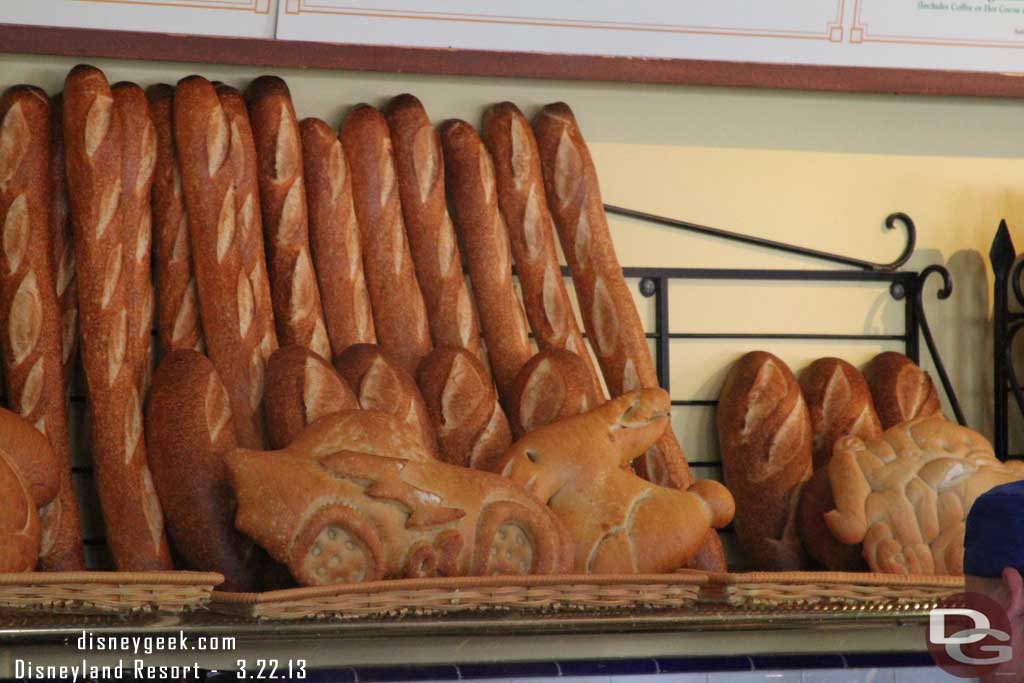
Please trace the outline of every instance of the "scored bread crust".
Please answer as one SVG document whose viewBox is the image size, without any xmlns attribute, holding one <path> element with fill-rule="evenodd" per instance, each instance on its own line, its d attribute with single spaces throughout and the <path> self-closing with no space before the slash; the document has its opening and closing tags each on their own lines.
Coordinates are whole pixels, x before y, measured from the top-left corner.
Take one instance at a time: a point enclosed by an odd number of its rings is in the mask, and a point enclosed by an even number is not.
<svg viewBox="0 0 1024 683">
<path fill-rule="evenodd" d="M 918 367 L 913 361 L 904 355 L 896 352 L 883 352 L 872 359 L 863 369 L 863 373 L 871 392 L 872 398 L 883 429 L 888 429 L 896 425 L 918 417 L 925 417 L 942 414 L 942 407 L 936 390 L 929 375 Z"/>
<path fill-rule="evenodd" d="M 839 358 L 823 358 L 815 361 L 800 373 L 799 382 L 808 410 L 812 426 L 813 461 L 815 470 L 824 467 L 831 458 L 834 444 L 842 437 L 852 435 L 867 439 L 877 437 L 882 431 L 868 385 L 863 376 L 855 367 Z"/>
<path fill-rule="evenodd" d="M 559 420 L 586 412 L 599 404 L 590 372 L 580 357 L 570 351 L 556 348 L 548 348 L 538 353 L 523 367 L 516 379 L 509 418 L 514 433 L 520 436 L 534 429 Z"/>
</svg>

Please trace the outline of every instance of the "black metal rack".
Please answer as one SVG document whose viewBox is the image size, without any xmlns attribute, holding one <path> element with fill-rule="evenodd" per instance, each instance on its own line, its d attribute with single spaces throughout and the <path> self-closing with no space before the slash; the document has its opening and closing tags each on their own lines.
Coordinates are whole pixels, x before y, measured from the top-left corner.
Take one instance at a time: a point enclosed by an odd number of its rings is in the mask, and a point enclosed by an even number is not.
<svg viewBox="0 0 1024 683">
<path fill-rule="evenodd" d="M 994 414 L 994 447 L 997 455 L 1003 460 L 1024 458 L 1024 453 L 1010 453 L 1009 440 L 1009 402 L 1011 394 L 1020 410 L 1024 414 L 1024 394 L 1014 366 L 1013 357 L 1013 347 L 1016 336 L 1024 326 L 1024 313 L 1012 311 L 1010 293 L 1012 289 L 1014 302 L 1024 308 L 1024 289 L 1021 279 L 1024 274 L 1024 260 L 1017 261 L 1017 254 L 1006 221 L 1002 220 L 998 227 L 989 254 L 994 276 L 993 342 Z"/>
</svg>

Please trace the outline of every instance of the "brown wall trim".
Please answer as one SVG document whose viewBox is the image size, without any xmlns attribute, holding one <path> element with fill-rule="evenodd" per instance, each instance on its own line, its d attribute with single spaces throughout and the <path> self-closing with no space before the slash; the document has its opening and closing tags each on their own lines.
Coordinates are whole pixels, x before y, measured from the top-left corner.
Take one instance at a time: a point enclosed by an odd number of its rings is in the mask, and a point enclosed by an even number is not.
<svg viewBox="0 0 1024 683">
<path fill-rule="evenodd" d="M 796 90 L 1024 98 L 1024 77 L 979 72 L 789 65 L 698 60 L 638 59 L 631 58 L 332 44 L 264 39 L 229 38 L 73 28 L 58 28 L 0 24 L 0 53 L 44 54 L 88 58 L 113 58 L 291 68 L 313 68 L 401 73 L 512 77 L 712 86 L 751 87 Z"/>
</svg>

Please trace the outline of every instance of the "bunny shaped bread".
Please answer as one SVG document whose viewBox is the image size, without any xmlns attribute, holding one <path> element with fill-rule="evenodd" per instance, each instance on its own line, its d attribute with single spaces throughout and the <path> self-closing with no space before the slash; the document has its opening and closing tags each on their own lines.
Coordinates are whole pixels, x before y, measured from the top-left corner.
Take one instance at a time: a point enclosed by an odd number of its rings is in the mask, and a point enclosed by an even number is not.
<svg viewBox="0 0 1024 683">
<path fill-rule="evenodd" d="M 825 513 L 825 523 L 838 541 L 848 544 L 864 543 L 864 557 L 872 571 L 902 574 L 962 575 L 965 518 L 977 497 L 998 485 L 1024 479 L 1024 463 L 1002 463 L 996 458 L 990 444 L 978 433 L 950 422 L 938 415 L 901 423 L 873 439 L 847 437 L 837 442 L 828 471 L 837 509 Z"/>
<path fill-rule="evenodd" d="M 575 571 L 579 573 L 621 574 L 670 572 L 684 566 L 699 551 L 710 529 L 723 527 L 732 520 L 735 510 L 733 499 L 725 487 L 715 481 L 698 481 L 687 491 L 656 486 L 625 467 L 658 441 L 667 427 L 670 404 L 668 394 L 660 389 L 642 389 L 617 397 L 592 411 L 535 429 L 513 444 L 493 469 L 547 503 L 566 526 L 575 542 Z"/>
</svg>

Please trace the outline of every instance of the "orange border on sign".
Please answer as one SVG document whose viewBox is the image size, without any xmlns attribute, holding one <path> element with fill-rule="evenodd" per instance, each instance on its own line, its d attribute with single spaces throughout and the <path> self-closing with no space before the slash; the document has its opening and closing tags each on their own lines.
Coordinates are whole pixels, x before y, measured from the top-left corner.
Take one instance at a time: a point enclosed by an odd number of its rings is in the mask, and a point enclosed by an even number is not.
<svg viewBox="0 0 1024 683">
<path fill-rule="evenodd" d="M 161 7 L 177 9 L 209 9 L 252 12 L 256 14 L 270 14 L 271 0 L 169 0 L 165 1 L 157 0 L 73 0 L 77 2 L 87 2 L 107 4 L 122 4 Z"/>
<path fill-rule="evenodd" d="M 853 23 L 850 32 L 850 42 L 855 44 L 868 43 L 884 43 L 914 45 L 998 48 L 1024 48 L 1024 38 L 1018 42 L 1014 42 L 983 40 L 976 40 L 961 38 L 924 37 L 878 34 L 868 34 L 869 24 L 863 21 L 861 14 L 864 0 L 855 0 Z M 1024 14 L 1021 21 L 1024 23 Z"/>
<path fill-rule="evenodd" d="M 356 16 L 381 18 L 513 25 L 627 31 L 634 31 L 776 38 L 792 38 L 822 40 L 837 43 L 842 42 L 845 33 L 844 20 L 846 0 L 837 0 L 836 18 L 828 22 L 823 32 L 795 31 L 777 31 L 769 29 L 740 29 L 733 27 L 720 27 L 680 26 L 618 22 L 587 22 L 568 19 L 541 17 L 523 17 L 460 13 L 430 12 L 416 12 L 356 7 L 335 8 L 314 5 L 311 0 L 287 0 L 284 13 L 293 15 L 312 14 Z"/>
</svg>

